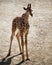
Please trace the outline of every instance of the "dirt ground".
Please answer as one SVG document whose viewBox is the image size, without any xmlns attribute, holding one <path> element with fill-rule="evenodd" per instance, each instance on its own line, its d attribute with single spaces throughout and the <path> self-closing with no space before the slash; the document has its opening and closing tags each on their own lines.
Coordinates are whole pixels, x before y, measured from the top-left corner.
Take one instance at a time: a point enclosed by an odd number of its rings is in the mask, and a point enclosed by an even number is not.
<svg viewBox="0 0 52 65">
<path fill-rule="evenodd" d="M 50 0 L 0 0 L 0 65 L 52 65 L 52 1 Z M 32 5 L 33 13 L 33 17 L 30 16 L 29 19 L 30 28 L 28 38 L 28 46 L 29 58 L 31 59 L 22 63 L 21 61 L 22 59 L 20 54 L 19 56 L 19 50 L 18 43 L 16 37 L 14 37 L 13 43 L 12 45 L 11 56 L 5 59 L 5 61 L 1 60 L 7 55 L 10 43 L 10 39 L 11 31 L 12 22 L 13 18 L 15 18 L 17 16 L 21 16 L 25 11 L 23 9 L 24 6 L 27 6 L 28 3 L 31 3 Z"/>
</svg>

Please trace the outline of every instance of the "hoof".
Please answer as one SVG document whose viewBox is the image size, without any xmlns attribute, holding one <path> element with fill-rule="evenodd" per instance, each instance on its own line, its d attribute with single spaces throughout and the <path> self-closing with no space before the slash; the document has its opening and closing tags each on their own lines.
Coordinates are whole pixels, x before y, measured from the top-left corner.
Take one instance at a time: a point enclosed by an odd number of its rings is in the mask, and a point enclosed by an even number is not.
<svg viewBox="0 0 52 65">
<path fill-rule="evenodd" d="M 22 53 L 21 51 L 20 56 Z"/>
<path fill-rule="evenodd" d="M 25 58 L 23 58 L 22 61 L 23 63 L 25 60 Z"/>
<path fill-rule="evenodd" d="M 8 53 L 6 57 L 10 56 L 10 53 Z"/>
<path fill-rule="evenodd" d="M 28 58 L 27 57 L 26 61 L 30 60 L 29 61 L 31 60 Z"/>
</svg>

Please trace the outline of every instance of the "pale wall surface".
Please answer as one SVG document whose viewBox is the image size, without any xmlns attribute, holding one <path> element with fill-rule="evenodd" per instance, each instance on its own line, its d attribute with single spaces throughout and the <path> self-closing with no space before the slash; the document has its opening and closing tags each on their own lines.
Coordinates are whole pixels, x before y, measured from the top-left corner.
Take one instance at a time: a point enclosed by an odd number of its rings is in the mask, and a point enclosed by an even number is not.
<svg viewBox="0 0 52 65">
<path fill-rule="evenodd" d="M 5 62 L 1 62 L 1 59 L 7 55 L 10 43 L 11 28 L 13 18 L 15 18 L 17 16 L 21 16 L 23 12 L 24 12 L 23 7 L 27 5 L 29 2 L 32 3 L 33 15 L 33 17 L 29 17 L 30 29 L 28 39 L 28 49 L 29 53 L 30 61 L 26 61 L 23 63 L 21 65 L 52 65 L 52 0 L 0 0 L 0 65 L 19 65 L 21 64 L 17 64 L 22 60 L 21 57 L 22 56 L 16 56 L 12 58 L 11 59 L 10 57 L 5 60 Z M 11 57 L 14 55 L 17 55 L 19 52 L 18 45 L 18 43 L 15 36 L 14 38 L 12 48 L 12 50 Z"/>
</svg>

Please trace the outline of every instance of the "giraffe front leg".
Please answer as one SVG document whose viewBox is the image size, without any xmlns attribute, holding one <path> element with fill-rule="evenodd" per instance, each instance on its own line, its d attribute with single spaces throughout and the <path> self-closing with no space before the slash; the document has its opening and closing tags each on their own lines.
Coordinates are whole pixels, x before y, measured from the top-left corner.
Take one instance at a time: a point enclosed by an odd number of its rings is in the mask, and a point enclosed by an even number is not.
<svg viewBox="0 0 52 65">
<path fill-rule="evenodd" d="M 24 55 L 24 45 L 23 34 L 21 35 L 21 39 L 22 51 L 22 61 L 24 61 L 25 60 Z"/>
<path fill-rule="evenodd" d="M 10 40 L 10 44 L 9 51 L 7 55 L 8 56 L 10 56 L 11 52 L 12 41 L 13 39 L 14 34 L 12 34 Z"/>
<path fill-rule="evenodd" d="M 12 33 L 10 39 L 10 45 L 9 50 L 7 56 L 7 57 L 10 56 L 11 52 L 11 48 L 14 35 L 15 35 L 16 27 L 12 27 Z"/>
<path fill-rule="evenodd" d="M 25 35 L 25 41 L 26 53 L 27 60 L 29 60 L 28 53 L 28 44 L 27 39 L 28 31 Z"/>
</svg>

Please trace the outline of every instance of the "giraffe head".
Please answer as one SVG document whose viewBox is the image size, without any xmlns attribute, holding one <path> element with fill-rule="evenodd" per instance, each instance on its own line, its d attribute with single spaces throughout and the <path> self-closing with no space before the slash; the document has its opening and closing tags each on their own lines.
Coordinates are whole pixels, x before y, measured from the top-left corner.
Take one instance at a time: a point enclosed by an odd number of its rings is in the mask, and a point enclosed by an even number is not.
<svg viewBox="0 0 52 65">
<path fill-rule="evenodd" d="M 28 4 L 26 9 L 25 6 L 23 9 L 27 11 L 27 13 L 28 11 L 30 15 L 33 16 L 31 6 L 31 4 Z"/>
</svg>

